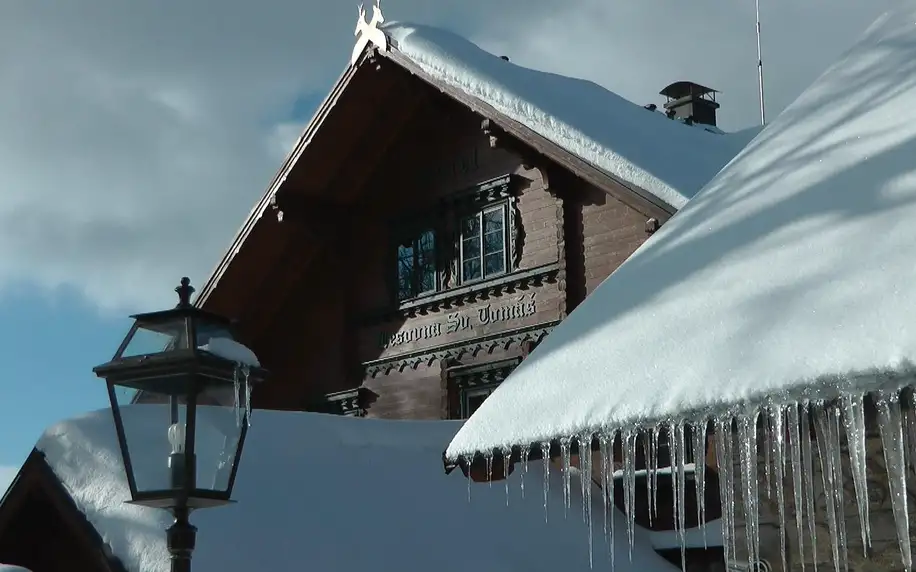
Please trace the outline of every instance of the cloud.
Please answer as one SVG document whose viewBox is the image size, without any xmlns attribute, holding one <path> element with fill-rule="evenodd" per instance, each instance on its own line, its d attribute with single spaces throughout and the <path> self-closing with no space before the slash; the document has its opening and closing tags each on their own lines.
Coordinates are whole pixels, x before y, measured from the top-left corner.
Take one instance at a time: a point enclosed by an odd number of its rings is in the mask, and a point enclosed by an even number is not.
<svg viewBox="0 0 916 572">
<path fill-rule="evenodd" d="M 16 466 L 0 466 L 0 496 L 2 496 L 7 490 L 18 473 L 20 468 Z"/>
<path fill-rule="evenodd" d="M 182 274 L 202 284 L 297 136 L 304 117 L 292 117 L 298 101 L 318 101 L 344 66 L 352 43 L 356 8 L 347 3 L 324 1 L 161 0 L 60 2 L 5 2 L 0 10 L 0 244 L 0 291 L 13 284 L 33 284 L 47 290 L 73 288 L 102 310 L 145 309 L 172 302 L 171 289 Z M 385 0 L 386 17 L 442 24 L 521 64 L 592 79 L 637 102 L 654 101 L 660 88 L 677 79 L 691 79 L 723 90 L 721 116 L 726 128 L 750 125 L 757 115 L 753 2 L 726 0 L 607 2 L 601 0 L 451 1 Z M 787 105 L 891 0 L 863 3 L 852 0 L 764 0 L 764 36 L 770 115 Z"/>
</svg>

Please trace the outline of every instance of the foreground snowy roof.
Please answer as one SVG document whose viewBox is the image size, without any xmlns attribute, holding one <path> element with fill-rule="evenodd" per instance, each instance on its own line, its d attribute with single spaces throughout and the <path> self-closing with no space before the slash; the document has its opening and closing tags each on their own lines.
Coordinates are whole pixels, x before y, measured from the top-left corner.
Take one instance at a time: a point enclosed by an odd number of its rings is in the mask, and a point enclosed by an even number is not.
<svg viewBox="0 0 916 572">
<path fill-rule="evenodd" d="M 916 10 L 910 2 L 902 12 L 885 15 L 871 27 L 856 46 L 827 71 L 655 235 L 582 303 L 484 403 L 453 439 L 446 453 L 451 460 L 475 452 L 675 418 L 706 419 L 716 414 L 746 412 L 768 400 L 787 403 L 804 398 L 835 397 L 845 390 L 866 391 L 888 383 L 911 383 L 916 359 L 916 70 Z"/>
<path fill-rule="evenodd" d="M 539 463 L 527 470 L 525 499 L 520 494 L 521 470 L 509 477 L 509 504 L 503 482 L 470 488 L 461 472 L 446 476 L 441 473 L 441 446 L 460 426 L 453 422 L 380 421 L 302 413 L 257 411 L 248 435 L 234 494 L 237 505 L 197 512 L 191 520 L 199 529 L 193 569 L 200 572 L 331 570 L 431 570 L 462 572 L 469 570 L 588 570 L 588 529 L 579 516 L 578 499 L 566 520 L 560 482 L 553 470 L 547 523 Z M 129 498 L 110 411 L 103 410 L 50 427 L 37 445 L 80 509 L 130 571 L 152 572 L 169 570 L 164 531 L 170 522 L 165 512 L 123 503 Z M 163 445 L 162 405 L 132 405 L 124 409 L 125 423 L 142 435 L 132 446 L 148 441 L 150 448 Z M 652 550 L 646 531 L 639 529 L 632 564 L 618 556 L 617 570 L 663 571 L 677 569 Z M 601 523 L 596 525 L 595 558 L 604 558 Z M 626 554 L 626 534 L 617 534 L 618 554 Z M 598 494 L 592 496 L 596 514 L 602 514 Z"/>
<path fill-rule="evenodd" d="M 744 147 L 760 129 L 754 128 L 732 134 L 713 133 L 708 126 L 686 124 L 666 118 L 663 113 L 645 109 L 592 82 L 525 68 L 509 62 L 483 50 L 469 41 L 448 31 L 412 23 L 392 23 L 382 27 L 395 50 L 404 55 L 434 80 L 458 89 L 610 175 L 646 191 L 670 206 L 680 208 Z"/>
</svg>

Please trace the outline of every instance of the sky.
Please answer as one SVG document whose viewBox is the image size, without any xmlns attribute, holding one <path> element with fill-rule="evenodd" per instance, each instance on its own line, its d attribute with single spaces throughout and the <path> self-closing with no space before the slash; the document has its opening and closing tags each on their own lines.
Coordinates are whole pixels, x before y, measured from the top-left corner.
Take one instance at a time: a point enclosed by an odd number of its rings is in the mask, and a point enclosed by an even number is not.
<svg viewBox="0 0 916 572">
<path fill-rule="evenodd" d="M 92 367 L 110 358 L 130 323 L 126 314 L 173 306 L 175 284 L 187 274 L 197 286 L 204 283 L 316 107 L 345 66 L 351 50 L 357 10 L 353 3 L 325 0 L 81 0 L 10 0 L 0 3 L 0 251 L 0 337 L 5 365 L 0 382 L 0 420 L 7 438 L 0 441 L 0 489 L 5 487 L 45 427 L 64 418 L 107 405 L 103 383 L 92 375 Z M 637 2 L 518 0 L 383 0 L 386 20 L 416 21 L 448 28 L 519 65 L 590 79 L 639 104 L 662 103 L 658 91 L 672 81 L 688 79 L 720 90 L 719 125 L 731 131 L 759 122 L 753 0 L 641 0 Z M 761 0 L 766 102 L 770 119 L 801 93 L 893 1 L 889 0 Z"/>
</svg>

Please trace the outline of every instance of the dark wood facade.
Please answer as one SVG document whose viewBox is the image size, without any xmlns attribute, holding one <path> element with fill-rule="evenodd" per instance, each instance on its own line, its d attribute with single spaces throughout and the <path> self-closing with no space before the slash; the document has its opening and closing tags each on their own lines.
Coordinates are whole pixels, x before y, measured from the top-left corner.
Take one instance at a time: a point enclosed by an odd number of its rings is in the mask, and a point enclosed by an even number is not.
<svg viewBox="0 0 916 572">
<path fill-rule="evenodd" d="M 602 189 L 446 94 L 440 92 L 391 61 L 383 60 L 362 79 L 367 85 L 341 93 L 335 113 L 325 121 L 338 121 L 342 130 L 362 129 L 345 151 L 304 174 L 299 163 L 286 178 L 263 218 L 282 213 L 282 222 L 264 221 L 286 240 L 281 248 L 252 239 L 226 273 L 276 257 L 275 263 L 223 277 L 204 305 L 239 317 L 243 336 L 272 372 L 270 381 L 254 393 L 256 408 L 319 411 L 389 418 L 434 419 L 465 417 L 533 347 L 651 234 L 667 215 L 656 208 L 640 208 L 641 197 L 608 177 Z M 314 139 L 308 151 L 323 159 L 330 150 Z M 380 97 L 378 83 L 389 86 L 387 94 Z"/>
</svg>

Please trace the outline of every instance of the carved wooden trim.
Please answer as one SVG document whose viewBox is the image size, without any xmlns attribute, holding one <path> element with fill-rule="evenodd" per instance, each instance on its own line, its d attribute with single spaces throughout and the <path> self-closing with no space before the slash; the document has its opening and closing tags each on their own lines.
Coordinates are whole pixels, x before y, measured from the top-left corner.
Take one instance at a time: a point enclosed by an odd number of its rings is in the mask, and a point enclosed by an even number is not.
<svg viewBox="0 0 916 572">
<path fill-rule="evenodd" d="M 432 294 L 402 302 L 397 309 L 363 315 L 361 322 L 365 326 L 396 319 L 405 319 L 462 306 L 495 297 L 513 294 L 520 290 L 524 291 L 556 282 L 559 266 L 555 263 L 500 276 L 494 279 Z"/>
<path fill-rule="evenodd" d="M 323 413 L 333 414 L 347 416 L 362 417 L 366 415 L 365 398 L 366 389 L 362 387 L 360 387 L 332 393 L 325 395 L 321 402 L 314 408 Z"/>
<path fill-rule="evenodd" d="M 530 169 L 537 161 L 538 154 L 529 147 L 514 137 L 510 136 L 503 130 L 489 119 L 485 118 L 481 121 L 481 131 L 488 139 L 489 145 L 491 149 L 501 149 L 520 157 L 523 168 Z"/>
<path fill-rule="evenodd" d="M 559 313 L 560 319 L 564 318 L 568 315 L 567 292 L 567 268 L 566 245 L 565 241 L 566 235 L 565 213 L 564 200 L 561 194 L 552 189 L 548 186 L 544 186 L 551 195 L 553 195 L 556 201 L 556 221 L 555 225 L 557 240 L 557 252 L 558 268 L 557 277 L 558 289 L 560 290 Z"/>
<path fill-rule="evenodd" d="M 374 378 L 380 374 L 388 375 L 392 371 L 396 370 L 400 372 L 409 367 L 415 369 L 421 365 L 431 365 L 435 362 L 451 359 L 459 359 L 466 354 L 477 355 L 481 352 L 491 353 L 499 348 L 506 349 L 514 345 L 518 346 L 527 341 L 538 342 L 549 334 L 560 321 L 552 321 L 507 332 L 503 332 L 470 340 L 463 341 L 414 352 L 363 363 L 365 376 Z"/>
<path fill-rule="evenodd" d="M 495 386 L 503 382 L 522 361 L 523 357 L 518 356 L 491 362 L 460 365 L 451 360 L 442 361 L 443 397 L 444 416 L 449 419 L 463 419 L 462 404 L 462 392 L 471 389 L 483 386 Z M 526 345 L 531 342 L 522 342 L 522 346 Z"/>
</svg>

